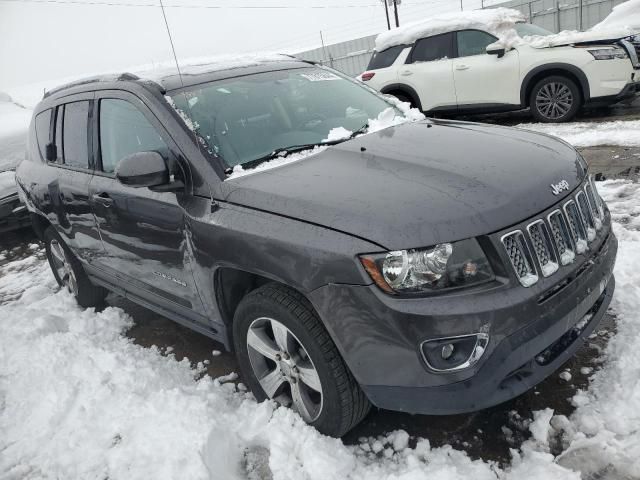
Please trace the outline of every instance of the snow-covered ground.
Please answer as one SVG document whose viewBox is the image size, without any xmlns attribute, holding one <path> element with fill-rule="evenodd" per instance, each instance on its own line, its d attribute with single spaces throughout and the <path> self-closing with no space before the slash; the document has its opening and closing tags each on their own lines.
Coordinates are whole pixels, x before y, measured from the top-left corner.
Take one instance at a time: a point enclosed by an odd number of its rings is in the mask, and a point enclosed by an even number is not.
<svg viewBox="0 0 640 480">
<path fill-rule="evenodd" d="M 578 410 L 569 418 L 554 416 L 551 410 L 536 412 L 530 428 L 533 437 L 514 452 L 512 464 L 503 470 L 493 463 L 470 459 L 465 452 L 451 447 L 431 448 L 428 439 L 421 439 L 411 448 L 406 432 L 391 432 L 387 437 L 364 439 L 359 446 L 347 447 L 339 440 L 322 436 L 290 410 L 271 403 L 256 404 L 251 395 L 230 384 L 201 375 L 203 365 L 192 367 L 187 360 L 177 362 L 173 355 L 135 345 L 124 333 L 132 324 L 132 319 L 120 309 L 111 307 L 99 313 L 77 307 L 70 295 L 57 287 L 39 245 L 32 245 L 33 256 L 0 265 L 0 475 L 4 479 L 40 478 L 223 479 L 264 478 L 266 471 L 276 479 L 501 479 L 568 479 L 589 478 L 636 478 L 640 477 L 640 293 L 640 185 L 626 181 L 608 181 L 598 186 L 612 211 L 621 248 L 615 271 L 618 285 L 612 306 L 618 317 L 617 334 L 607 346 L 603 368 L 593 375 L 589 390 L 577 394 L 573 400 Z M 564 450 L 557 458 L 548 452 L 550 439 L 560 439 Z M 6 253 L 0 252 L 1 263 Z"/>
<path fill-rule="evenodd" d="M 516 127 L 556 136 L 566 141 L 576 147 L 587 147 L 603 145 L 632 146 L 640 146 L 640 120 L 621 121 L 601 122 L 573 122 L 558 124 L 529 123 L 517 125 Z"/>
</svg>

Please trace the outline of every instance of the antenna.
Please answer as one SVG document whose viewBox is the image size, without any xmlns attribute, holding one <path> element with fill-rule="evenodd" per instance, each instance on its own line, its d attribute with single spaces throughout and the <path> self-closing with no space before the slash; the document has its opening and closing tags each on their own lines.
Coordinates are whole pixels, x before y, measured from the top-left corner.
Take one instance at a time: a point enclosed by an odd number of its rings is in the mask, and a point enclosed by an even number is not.
<svg viewBox="0 0 640 480">
<path fill-rule="evenodd" d="M 162 0 L 159 0 L 164 20 L 173 54 L 176 65 L 177 70 L 180 80 L 182 87 L 184 87 L 184 83 L 178 61 L 176 52 L 173 41 L 165 11 L 164 6 Z"/>
</svg>

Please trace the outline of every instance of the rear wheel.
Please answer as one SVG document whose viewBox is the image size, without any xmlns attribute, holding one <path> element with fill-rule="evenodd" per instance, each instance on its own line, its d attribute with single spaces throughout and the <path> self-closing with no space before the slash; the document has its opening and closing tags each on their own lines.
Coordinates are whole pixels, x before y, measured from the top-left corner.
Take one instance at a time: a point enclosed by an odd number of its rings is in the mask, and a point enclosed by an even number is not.
<svg viewBox="0 0 640 480">
<path fill-rule="evenodd" d="M 326 435 L 341 437 L 363 419 L 370 409 L 370 404 L 350 372 L 317 315 L 307 300 L 297 292 L 278 284 L 267 284 L 248 294 L 239 305 L 234 318 L 234 344 L 242 373 L 257 400 L 274 399 L 278 402 L 291 405 L 305 421 Z"/>
<path fill-rule="evenodd" d="M 47 257 L 54 276 L 59 285 L 69 291 L 76 299 L 79 305 L 85 308 L 102 306 L 107 293 L 105 289 L 101 287 L 94 286 L 89 279 L 79 261 L 67 246 L 53 227 L 48 227 L 44 233 L 45 248 Z"/>
<path fill-rule="evenodd" d="M 540 122 L 551 123 L 555 122 L 559 123 L 568 121 L 575 117 L 581 106 L 581 93 L 575 82 L 566 77 L 560 76 L 550 76 L 539 81 L 534 87 L 530 96 L 530 109 L 534 118 Z"/>
</svg>

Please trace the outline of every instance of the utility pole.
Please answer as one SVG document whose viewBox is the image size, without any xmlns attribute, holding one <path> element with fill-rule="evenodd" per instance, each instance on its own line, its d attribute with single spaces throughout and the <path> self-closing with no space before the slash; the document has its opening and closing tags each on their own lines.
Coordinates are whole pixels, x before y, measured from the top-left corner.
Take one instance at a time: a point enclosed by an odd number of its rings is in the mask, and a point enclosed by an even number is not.
<svg viewBox="0 0 640 480">
<path fill-rule="evenodd" d="M 320 35 L 322 47 L 323 49 L 324 55 L 329 62 L 331 67 L 331 57 L 328 55 L 326 47 L 324 41 L 322 31 L 320 31 Z M 326 65 L 326 63 L 323 64 Z"/>
<path fill-rule="evenodd" d="M 583 0 L 579 0 L 579 30 L 582 31 L 583 29 Z"/>
<path fill-rule="evenodd" d="M 399 4 L 401 0 L 393 0 L 395 19 L 396 27 L 399 27 L 398 5 Z"/>
<path fill-rule="evenodd" d="M 461 11 L 465 10 L 463 8 L 463 0 L 460 0 L 460 5 Z"/>
<path fill-rule="evenodd" d="M 387 0 L 382 0 L 383 5 L 384 5 L 386 17 L 386 19 L 388 30 L 392 30 L 391 29 L 389 14 Z"/>
</svg>

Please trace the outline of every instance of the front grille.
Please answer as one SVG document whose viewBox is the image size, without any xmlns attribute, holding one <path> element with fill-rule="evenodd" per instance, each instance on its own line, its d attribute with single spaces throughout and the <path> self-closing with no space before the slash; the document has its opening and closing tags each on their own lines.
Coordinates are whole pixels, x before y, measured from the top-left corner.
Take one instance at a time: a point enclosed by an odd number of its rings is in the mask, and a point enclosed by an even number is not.
<svg viewBox="0 0 640 480">
<path fill-rule="evenodd" d="M 604 219 L 604 205 L 595 188 L 593 181 L 590 177 L 562 206 L 549 214 L 546 219 L 542 218 L 535 219 L 526 227 L 526 235 L 520 229 L 510 232 L 502 236 L 501 241 L 518 280 L 525 288 L 537 282 L 540 274 L 544 277 L 549 277 L 559 269 L 559 265 L 570 265 L 575 259 L 576 255 L 585 253 L 589 248 L 589 244 L 594 241 Z"/>
</svg>

